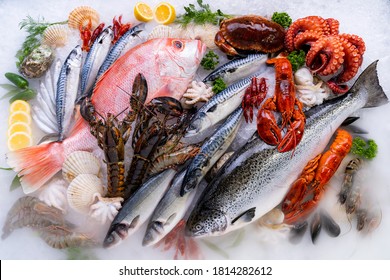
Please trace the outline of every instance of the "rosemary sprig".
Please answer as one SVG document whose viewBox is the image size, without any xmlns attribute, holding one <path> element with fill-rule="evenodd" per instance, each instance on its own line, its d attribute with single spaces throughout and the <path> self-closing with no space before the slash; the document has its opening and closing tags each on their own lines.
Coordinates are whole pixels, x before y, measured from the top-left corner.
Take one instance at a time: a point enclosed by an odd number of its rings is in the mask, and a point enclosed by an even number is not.
<svg viewBox="0 0 390 280">
<path fill-rule="evenodd" d="M 225 14 L 219 9 L 215 12 L 211 11 L 209 4 L 203 4 L 203 0 L 196 0 L 200 8 L 201 9 L 197 10 L 194 4 L 189 4 L 189 7 L 184 7 L 186 13 L 177 17 L 176 22 L 180 24 L 184 27 L 188 25 L 188 24 L 192 22 L 198 25 L 209 23 L 216 25 L 220 25 L 219 24 L 222 19 L 233 17 L 231 15 Z"/>
<path fill-rule="evenodd" d="M 65 24 L 68 22 L 66 21 L 51 23 L 45 22 L 44 18 L 40 17 L 36 20 L 31 17 L 32 16 L 27 16 L 27 18 L 22 20 L 19 24 L 20 30 L 24 29 L 29 34 L 23 43 L 21 48 L 17 51 L 16 55 L 17 61 L 16 63 L 18 68 L 23 61 L 25 57 L 29 55 L 35 48 L 39 46 L 41 41 L 42 35 L 46 28 L 51 25 L 56 24 Z"/>
</svg>

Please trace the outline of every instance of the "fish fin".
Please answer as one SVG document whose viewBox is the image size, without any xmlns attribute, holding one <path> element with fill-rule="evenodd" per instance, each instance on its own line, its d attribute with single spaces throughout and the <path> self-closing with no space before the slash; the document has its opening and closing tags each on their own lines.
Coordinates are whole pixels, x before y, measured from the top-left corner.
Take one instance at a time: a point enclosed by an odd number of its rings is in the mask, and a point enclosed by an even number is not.
<svg viewBox="0 0 390 280">
<path fill-rule="evenodd" d="M 174 220 L 177 215 L 177 213 L 172 213 L 174 214 L 170 215 L 164 224 L 164 225 L 168 225 L 171 224 L 172 220 Z"/>
<path fill-rule="evenodd" d="M 233 219 L 231 223 L 232 225 L 238 222 L 238 224 L 243 223 L 247 223 L 251 222 L 254 217 L 255 217 L 255 213 L 256 207 L 254 207 L 247 210 L 246 211 L 235 218 Z"/>
<path fill-rule="evenodd" d="M 137 215 L 131 222 L 129 226 L 130 230 L 131 229 L 135 228 L 138 224 L 140 216 L 141 215 Z"/>
<path fill-rule="evenodd" d="M 361 117 L 347 117 L 349 118 L 345 119 L 341 125 L 341 126 L 345 126 L 349 125 L 353 123 Z"/>
<path fill-rule="evenodd" d="M 363 108 L 367 108 L 376 107 L 383 105 L 389 102 L 387 97 L 379 83 L 379 80 L 377 74 L 377 66 L 378 60 L 376 60 L 367 67 L 358 78 L 350 90 L 350 92 L 358 92 L 362 86 L 367 89 L 368 95 L 368 100 Z"/>
<path fill-rule="evenodd" d="M 50 142 L 52 143 L 43 144 L 14 151 L 7 154 L 7 164 L 15 170 L 18 174 L 24 193 L 28 194 L 37 190 L 60 170 L 64 161 L 63 145 L 59 142 Z"/>
<path fill-rule="evenodd" d="M 345 129 L 349 132 L 351 132 L 353 134 L 368 134 L 368 131 L 361 128 L 357 126 L 353 125 L 348 125 Z"/>
<path fill-rule="evenodd" d="M 217 109 L 217 104 L 214 105 L 207 110 L 207 112 L 211 112 L 215 111 L 216 107 Z"/>
<path fill-rule="evenodd" d="M 56 142 L 58 140 L 59 136 L 59 134 L 57 133 L 51 133 L 49 134 L 48 134 L 44 136 L 38 141 L 38 145 L 44 142 Z"/>
</svg>

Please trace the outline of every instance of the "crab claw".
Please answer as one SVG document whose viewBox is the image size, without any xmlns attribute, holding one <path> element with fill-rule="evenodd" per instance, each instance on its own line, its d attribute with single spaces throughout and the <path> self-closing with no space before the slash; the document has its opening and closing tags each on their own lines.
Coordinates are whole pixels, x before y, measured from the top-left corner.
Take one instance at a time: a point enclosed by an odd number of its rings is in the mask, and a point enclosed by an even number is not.
<svg viewBox="0 0 390 280">
<path fill-rule="evenodd" d="M 238 52 L 225 40 L 221 32 L 217 32 L 214 41 L 216 46 L 217 46 L 225 53 L 230 56 L 239 56 Z"/>
</svg>

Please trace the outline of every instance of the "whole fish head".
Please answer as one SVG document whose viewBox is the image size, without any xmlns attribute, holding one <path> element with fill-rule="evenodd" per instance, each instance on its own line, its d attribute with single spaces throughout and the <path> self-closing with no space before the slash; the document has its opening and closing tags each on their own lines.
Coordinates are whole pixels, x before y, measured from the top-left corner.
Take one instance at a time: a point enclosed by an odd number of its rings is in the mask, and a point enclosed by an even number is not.
<svg viewBox="0 0 390 280">
<path fill-rule="evenodd" d="M 200 112 L 200 113 L 196 115 L 189 125 L 186 131 L 185 138 L 190 138 L 196 136 L 200 133 L 204 131 L 208 128 L 212 126 L 212 121 L 210 120 L 205 112 Z M 203 134 L 204 133 L 200 134 L 203 135 Z"/>
<path fill-rule="evenodd" d="M 228 225 L 228 221 L 226 215 L 222 212 L 218 210 L 214 209 L 203 209 L 198 212 L 192 214 L 187 222 L 186 227 L 186 234 L 193 237 L 208 236 L 215 235 L 219 235 L 223 233 L 226 229 Z"/>
<path fill-rule="evenodd" d="M 99 44 L 103 44 L 108 43 L 110 44 L 113 38 L 114 34 L 112 29 L 110 25 L 109 27 L 105 28 L 98 37 L 97 39 L 96 39 Z"/>
<path fill-rule="evenodd" d="M 142 242 L 143 247 L 144 246 L 148 246 L 154 244 L 156 241 L 161 239 L 161 237 L 165 231 L 163 222 L 157 221 L 153 221 L 149 223 L 149 224 Z"/>
<path fill-rule="evenodd" d="M 118 244 L 119 242 L 127 237 L 130 226 L 128 224 L 124 223 L 116 223 L 118 224 L 111 225 L 111 226 L 104 240 L 103 245 L 104 248 L 108 248 Z"/>
<path fill-rule="evenodd" d="M 161 76 L 165 76 L 185 79 L 192 78 L 197 70 L 201 61 L 206 50 L 206 46 L 201 41 L 197 40 L 190 40 L 170 38 L 165 38 L 163 39 L 153 39 L 156 40 L 160 40 L 159 48 L 156 59 L 159 70 Z"/>
<path fill-rule="evenodd" d="M 81 46 L 79 45 L 77 45 L 70 53 L 67 59 L 66 63 L 71 66 L 74 67 L 81 67 L 82 57 L 82 53 Z"/>
</svg>

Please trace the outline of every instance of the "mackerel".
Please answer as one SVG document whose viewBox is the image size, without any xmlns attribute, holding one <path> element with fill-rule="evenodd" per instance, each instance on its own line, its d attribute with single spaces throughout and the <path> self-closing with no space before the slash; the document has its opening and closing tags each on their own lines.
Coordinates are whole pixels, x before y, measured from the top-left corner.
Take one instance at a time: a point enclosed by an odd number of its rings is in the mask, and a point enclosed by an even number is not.
<svg viewBox="0 0 390 280">
<path fill-rule="evenodd" d="M 293 152 L 280 153 L 274 148 L 264 148 L 263 142 L 257 137 L 247 144 L 232 157 L 202 194 L 198 204 L 192 212 L 186 224 L 186 231 L 189 236 L 221 235 L 251 223 L 262 216 L 280 203 L 288 191 L 291 184 L 301 172 L 309 160 L 323 151 L 335 131 L 349 115 L 361 108 L 374 107 L 386 104 L 388 100 L 379 83 L 376 70 L 377 60 L 365 69 L 347 94 L 316 107 L 307 112 L 307 123 L 303 137 L 300 143 Z M 247 157 L 241 157 L 244 153 Z"/>
<path fill-rule="evenodd" d="M 92 90 L 95 81 L 99 70 L 105 59 L 110 49 L 112 38 L 113 40 L 113 32 L 110 26 L 109 28 L 104 29 L 94 42 L 91 47 L 91 48 L 86 57 L 83 67 L 81 71 L 81 94 L 85 95 Z"/>
<path fill-rule="evenodd" d="M 262 70 L 262 68 L 266 69 L 266 61 L 269 55 L 263 54 L 250 54 L 243 58 L 233 60 L 219 67 L 212 72 L 203 79 L 204 83 L 212 82 L 219 78 L 223 79 L 225 83 L 229 85 L 236 81 L 240 80 Z"/>
<path fill-rule="evenodd" d="M 181 196 L 192 190 L 197 186 L 206 174 L 230 146 L 235 137 L 242 119 L 243 109 L 240 107 L 235 110 L 218 130 L 203 144 L 199 153 L 192 160 L 188 168 L 184 178 L 181 190 Z"/>
<path fill-rule="evenodd" d="M 130 198 L 126 200 L 111 224 L 103 244 L 105 248 L 110 247 L 118 243 L 129 235 L 133 234 L 150 217 L 158 203 L 169 186 L 172 179 L 176 173 L 176 171 L 172 169 L 168 169 L 148 179 Z"/>
<path fill-rule="evenodd" d="M 141 23 L 128 30 L 125 34 L 121 36 L 119 40 L 114 44 L 109 52 L 100 68 L 97 75 L 97 79 L 118 59 L 125 49 L 129 49 L 141 43 L 143 41 L 137 35 L 142 32 L 144 28 L 145 24 Z"/>
<path fill-rule="evenodd" d="M 213 126 L 231 114 L 237 107 L 241 105 L 242 99 L 246 89 L 248 88 L 251 83 L 251 77 L 261 74 L 258 72 L 249 77 L 241 80 L 229 86 L 224 90 L 218 94 L 214 95 L 210 100 L 201 107 L 192 119 L 188 127 L 185 137 L 187 142 L 192 142 L 191 138 L 198 140 L 198 138 L 206 138 Z"/>
<path fill-rule="evenodd" d="M 66 59 L 60 71 L 57 83 L 56 98 L 56 114 L 58 129 L 59 136 L 58 140 L 62 141 L 67 133 L 70 125 L 75 106 L 75 102 L 77 95 L 79 86 L 80 76 L 81 67 L 82 55 L 81 47 L 78 45 L 72 50 Z"/>
<path fill-rule="evenodd" d="M 186 170 L 184 169 L 175 175 L 172 181 L 171 185 L 168 190 L 158 204 L 154 211 L 148 224 L 142 244 L 144 246 L 150 246 L 155 244 L 161 240 L 183 219 L 195 196 L 196 191 L 187 193 L 183 196 L 179 195 Z"/>
</svg>

